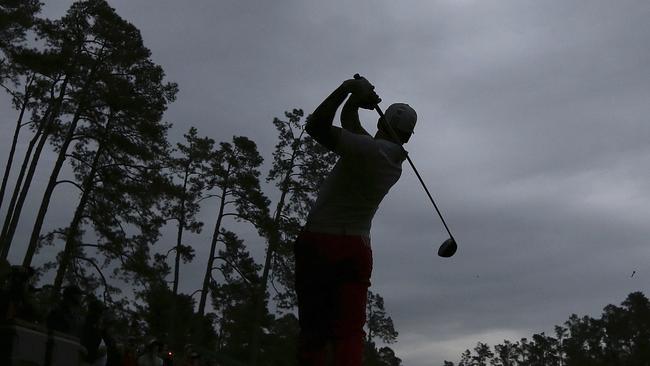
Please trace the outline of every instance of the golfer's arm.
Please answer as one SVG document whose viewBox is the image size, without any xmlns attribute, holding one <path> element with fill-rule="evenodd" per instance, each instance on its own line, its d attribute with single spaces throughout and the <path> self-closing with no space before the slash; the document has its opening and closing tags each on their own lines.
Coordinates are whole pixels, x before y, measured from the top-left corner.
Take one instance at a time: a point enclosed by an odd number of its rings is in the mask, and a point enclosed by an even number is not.
<svg viewBox="0 0 650 366">
<path fill-rule="evenodd" d="M 353 133 L 357 134 L 366 135 L 370 135 L 361 125 L 358 112 L 359 106 L 350 98 L 344 105 L 342 109 L 341 116 L 341 126 L 345 129 Z"/>
<path fill-rule="evenodd" d="M 318 142 L 330 150 L 334 152 L 341 134 L 341 129 L 332 125 L 336 112 L 349 93 L 346 87 L 342 84 L 327 97 L 315 110 L 308 119 L 306 126 L 306 132 Z"/>
</svg>

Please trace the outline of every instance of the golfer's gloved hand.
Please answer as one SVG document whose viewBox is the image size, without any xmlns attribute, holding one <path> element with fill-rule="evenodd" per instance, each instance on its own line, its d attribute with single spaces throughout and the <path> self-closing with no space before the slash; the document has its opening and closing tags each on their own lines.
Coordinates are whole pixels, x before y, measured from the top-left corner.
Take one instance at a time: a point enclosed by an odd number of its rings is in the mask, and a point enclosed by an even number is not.
<svg viewBox="0 0 650 366">
<path fill-rule="evenodd" d="M 366 79 L 357 74 L 354 79 L 345 80 L 344 85 L 351 95 L 349 102 L 355 103 L 360 108 L 372 110 L 381 102 L 381 98 L 374 91 L 375 87 Z"/>
</svg>

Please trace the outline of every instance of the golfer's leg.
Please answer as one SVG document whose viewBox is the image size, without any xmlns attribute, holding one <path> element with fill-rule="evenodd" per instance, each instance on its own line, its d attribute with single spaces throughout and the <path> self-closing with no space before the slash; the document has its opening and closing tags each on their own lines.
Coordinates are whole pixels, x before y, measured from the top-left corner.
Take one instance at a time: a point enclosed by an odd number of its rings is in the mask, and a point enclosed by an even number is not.
<svg viewBox="0 0 650 366">
<path fill-rule="evenodd" d="M 298 342 L 298 366 L 324 366 L 327 347 L 327 339 L 324 330 L 323 306 L 327 301 L 327 291 L 323 291 L 319 267 L 323 267 L 313 250 L 314 244 L 299 237 L 294 247 L 296 280 L 295 287 L 297 295 L 300 330 Z"/>
<path fill-rule="evenodd" d="M 328 349 L 329 335 L 332 333 L 327 329 L 328 325 L 326 320 L 329 309 L 324 309 L 323 304 L 331 303 L 324 296 L 327 291 L 323 291 L 316 288 L 298 290 L 299 316 L 300 329 L 298 347 L 298 354 L 299 366 L 324 366 Z"/>
<path fill-rule="evenodd" d="M 372 252 L 370 248 L 369 238 L 358 238 L 349 243 L 350 256 L 346 264 L 351 266 L 343 270 L 345 279 L 340 283 L 337 296 L 338 304 L 337 318 L 335 322 L 335 337 L 334 350 L 336 365 L 347 366 L 362 366 L 365 333 L 363 329 L 365 323 L 367 295 L 372 269 Z"/>
<path fill-rule="evenodd" d="M 365 322 L 365 309 L 366 305 L 368 284 L 361 282 L 351 282 L 342 284 L 340 290 L 342 311 L 337 322 L 334 344 L 334 351 L 335 365 L 340 366 L 361 366 L 363 358 L 364 344 L 365 333 L 363 329 Z"/>
</svg>

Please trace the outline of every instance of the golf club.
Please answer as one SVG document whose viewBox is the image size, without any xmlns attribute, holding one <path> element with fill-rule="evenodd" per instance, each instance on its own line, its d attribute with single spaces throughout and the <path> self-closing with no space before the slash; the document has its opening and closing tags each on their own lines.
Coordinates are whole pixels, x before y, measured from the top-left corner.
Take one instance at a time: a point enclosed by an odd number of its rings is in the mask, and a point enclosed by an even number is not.
<svg viewBox="0 0 650 366">
<path fill-rule="evenodd" d="M 410 165 L 434 207 L 444 226 L 450 237 L 442 243 L 438 251 L 438 256 L 447 258 L 453 256 L 458 248 L 455 240 L 438 207 L 423 180 L 406 150 L 400 145 Z M 397 142 L 401 141 L 386 119 L 384 114 L 378 104 L 374 107 L 380 117 L 392 138 Z M 361 78 L 360 74 L 355 74 L 353 78 L 357 79 Z"/>
</svg>

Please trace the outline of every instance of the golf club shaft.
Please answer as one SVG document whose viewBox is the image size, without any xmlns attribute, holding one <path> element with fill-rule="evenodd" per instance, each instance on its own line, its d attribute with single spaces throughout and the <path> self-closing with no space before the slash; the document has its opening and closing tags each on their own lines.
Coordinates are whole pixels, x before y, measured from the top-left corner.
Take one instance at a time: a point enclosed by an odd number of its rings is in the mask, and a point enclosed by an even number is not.
<svg viewBox="0 0 650 366">
<path fill-rule="evenodd" d="M 434 200 L 422 178 L 419 173 L 414 164 L 409 156 L 408 152 L 400 145 L 409 163 L 416 175 L 418 179 L 435 209 L 443 224 L 451 239 L 455 240 L 448 227 L 443 217 Z M 375 109 L 378 113 L 384 122 L 384 124 L 394 140 L 399 143 L 400 139 L 399 138 L 386 119 L 384 114 L 378 104 Z"/>
</svg>

